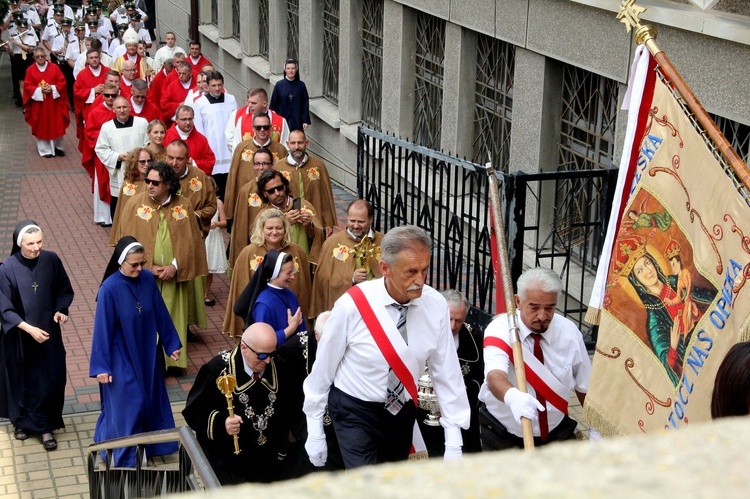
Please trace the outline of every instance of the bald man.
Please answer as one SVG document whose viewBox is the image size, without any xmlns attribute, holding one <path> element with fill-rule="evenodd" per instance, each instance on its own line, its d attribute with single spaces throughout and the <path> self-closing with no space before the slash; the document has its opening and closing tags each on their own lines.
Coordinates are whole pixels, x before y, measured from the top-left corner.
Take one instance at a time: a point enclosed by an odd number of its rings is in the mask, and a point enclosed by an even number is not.
<svg viewBox="0 0 750 499">
<path fill-rule="evenodd" d="M 294 416 L 300 411 L 301 403 L 299 388 L 301 381 L 289 368 L 289 364 L 277 361 L 277 340 L 275 330 L 266 323 L 254 323 L 245 330 L 239 345 L 232 350 L 222 352 L 202 367 L 189 394 L 183 414 L 187 423 L 193 430 L 219 480 L 223 485 L 247 482 L 270 482 L 278 480 L 284 471 L 286 450 Z M 233 375 L 237 382 L 233 391 L 234 417 L 229 417 L 226 398 L 217 387 L 217 379 L 224 374 Z M 235 455 L 235 438 L 241 452 Z"/>
</svg>

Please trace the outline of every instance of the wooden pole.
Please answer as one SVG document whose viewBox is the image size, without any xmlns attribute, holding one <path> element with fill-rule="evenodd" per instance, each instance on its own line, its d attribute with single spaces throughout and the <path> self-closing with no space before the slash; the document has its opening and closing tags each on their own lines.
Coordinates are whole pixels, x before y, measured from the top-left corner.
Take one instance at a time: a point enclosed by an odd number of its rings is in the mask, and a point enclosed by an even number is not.
<svg viewBox="0 0 750 499">
<path fill-rule="evenodd" d="M 648 25 L 639 25 L 636 15 L 635 41 L 639 44 L 644 44 L 655 59 L 664 75 L 680 95 L 698 122 L 731 167 L 738 178 L 746 188 L 750 191 L 750 172 L 742 159 L 737 153 L 715 123 L 666 55 L 656 44 L 657 31 L 655 27 Z"/>
<path fill-rule="evenodd" d="M 502 214 L 498 185 L 494 170 L 490 164 L 487 170 L 489 183 L 490 205 L 493 221 L 493 229 L 495 233 L 498 253 L 499 265 L 497 279 L 502 279 L 507 314 L 508 326 L 511 335 L 514 366 L 518 390 L 524 393 L 528 393 L 522 347 L 517 320 L 512 278 L 510 272 L 509 256 L 505 234 L 504 220 Z M 524 450 L 534 450 L 534 442 L 532 421 L 524 416 L 521 420 L 524 445 Z"/>
</svg>

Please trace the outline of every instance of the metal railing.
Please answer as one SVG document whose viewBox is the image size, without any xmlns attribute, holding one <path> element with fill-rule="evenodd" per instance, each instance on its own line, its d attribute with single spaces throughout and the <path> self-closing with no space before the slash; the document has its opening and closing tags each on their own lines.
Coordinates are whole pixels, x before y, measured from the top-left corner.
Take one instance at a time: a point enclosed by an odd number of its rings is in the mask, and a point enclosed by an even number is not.
<svg viewBox="0 0 750 499">
<path fill-rule="evenodd" d="M 489 228 L 489 186 L 486 167 L 361 126 L 358 135 L 358 196 L 371 202 L 374 207 L 374 228 L 382 233 L 397 225 L 412 224 L 422 227 L 432 235 L 434 248 L 428 284 L 438 289 L 458 289 L 471 302 L 470 322 L 483 328 L 495 313 L 495 289 Z M 515 283 L 525 267 L 542 266 L 553 269 L 563 280 L 565 292 L 558 303 L 558 310 L 578 324 L 589 347 L 593 348 L 597 330 L 582 320 L 595 276 L 616 180 L 616 169 L 531 174 L 495 172 L 500 185 L 512 275 Z"/>
<path fill-rule="evenodd" d="M 194 490 L 207 490 L 221 487 L 190 427 L 182 427 L 145 433 L 106 441 L 90 445 L 87 450 L 87 466 L 90 497 L 94 499 L 116 499 L 130 497 L 152 497 Z M 176 461 L 157 464 L 155 458 L 150 465 L 145 463 L 145 446 L 167 442 L 179 442 L 179 448 Z M 113 466 L 114 449 L 136 447 L 136 468 L 119 468 Z"/>
</svg>

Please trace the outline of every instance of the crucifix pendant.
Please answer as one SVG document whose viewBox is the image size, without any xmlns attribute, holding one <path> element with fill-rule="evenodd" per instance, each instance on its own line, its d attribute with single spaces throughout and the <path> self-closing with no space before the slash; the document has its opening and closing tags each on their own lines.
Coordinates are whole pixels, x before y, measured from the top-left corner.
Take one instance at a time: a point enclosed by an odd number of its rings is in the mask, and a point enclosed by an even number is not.
<svg viewBox="0 0 750 499">
<path fill-rule="evenodd" d="M 136 308 L 139 314 L 140 316 L 142 312 L 142 307 L 140 303 L 138 301 L 137 304 Z"/>
<path fill-rule="evenodd" d="M 36 294 L 38 286 L 38 285 L 35 280 L 31 287 L 34 289 L 34 294 Z"/>
</svg>

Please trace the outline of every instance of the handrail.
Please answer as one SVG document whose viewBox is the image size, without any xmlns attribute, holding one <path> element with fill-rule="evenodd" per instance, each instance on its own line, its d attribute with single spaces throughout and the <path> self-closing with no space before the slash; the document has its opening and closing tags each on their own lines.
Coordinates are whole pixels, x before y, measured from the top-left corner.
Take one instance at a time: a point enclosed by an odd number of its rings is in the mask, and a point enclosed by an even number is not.
<svg viewBox="0 0 750 499">
<path fill-rule="evenodd" d="M 191 429 L 185 425 L 177 428 L 153 431 L 109 440 L 89 445 L 87 449 L 87 456 L 90 462 L 92 455 L 104 451 L 110 451 L 120 448 L 149 445 L 168 442 L 179 441 L 181 448 L 179 454 L 181 462 L 183 453 L 187 456 L 202 484 L 205 489 L 216 489 L 222 487 L 196 438 Z M 105 473 L 111 469 L 130 469 L 128 468 L 108 468 L 107 470 L 93 471 L 95 473 Z M 191 486 L 195 488 L 196 480 L 189 480 Z M 144 469 L 137 465 L 137 469 Z M 182 461 L 179 468 L 182 468 Z"/>
</svg>

